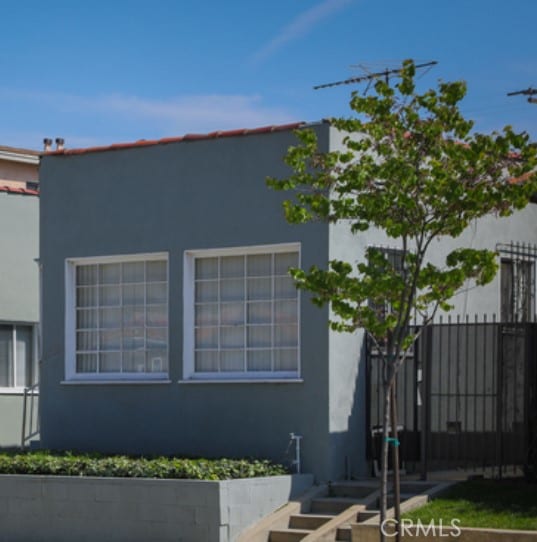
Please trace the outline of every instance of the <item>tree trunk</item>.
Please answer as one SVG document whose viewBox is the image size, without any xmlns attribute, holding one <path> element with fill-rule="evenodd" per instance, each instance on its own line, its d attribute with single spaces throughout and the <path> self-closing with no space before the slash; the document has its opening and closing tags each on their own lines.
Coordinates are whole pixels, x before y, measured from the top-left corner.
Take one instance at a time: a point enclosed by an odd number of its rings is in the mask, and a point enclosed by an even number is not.
<svg viewBox="0 0 537 542">
<path fill-rule="evenodd" d="M 388 378 L 383 383 L 384 398 L 383 423 L 381 437 L 381 476 L 380 499 L 380 521 L 381 519 L 380 541 L 385 542 L 386 538 L 383 532 L 382 526 L 384 521 L 386 520 L 387 508 L 388 478 L 388 456 L 389 444 L 388 439 L 390 420 L 390 410 L 391 388 L 389 384 L 390 379 Z"/>
<path fill-rule="evenodd" d="M 401 519 L 400 502 L 400 481 L 399 458 L 399 449 L 397 423 L 396 380 L 394 377 L 390 390 L 391 424 L 391 438 L 398 440 L 392 442 L 393 481 L 394 505 L 394 515 L 396 530 L 395 542 L 400 542 L 400 523 Z"/>
</svg>

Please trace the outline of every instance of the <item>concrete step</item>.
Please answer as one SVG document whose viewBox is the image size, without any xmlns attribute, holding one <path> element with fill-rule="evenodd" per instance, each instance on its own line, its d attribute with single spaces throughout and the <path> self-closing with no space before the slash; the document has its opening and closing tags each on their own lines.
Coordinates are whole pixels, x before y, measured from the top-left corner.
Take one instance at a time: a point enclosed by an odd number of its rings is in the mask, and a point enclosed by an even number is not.
<svg viewBox="0 0 537 542">
<path fill-rule="evenodd" d="M 307 529 L 314 530 L 323 525 L 334 517 L 331 515 L 313 514 L 297 514 L 291 516 L 289 520 L 289 528 L 300 529 Z"/>
<path fill-rule="evenodd" d="M 380 514 L 380 510 L 365 510 L 359 512 L 357 521 L 360 523 L 372 518 Z"/>
<path fill-rule="evenodd" d="M 401 503 L 406 500 L 415 496 L 415 494 L 413 493 L 401 493 L 400 496 L 400 501 Z M 388 507 L 389 508 L 393 507 L 395 502 L 394 496 L 391 494 L 389 494 L 387 499 L 387 503 Z"/>
<path fill-rule="evenodd" d="M 335 483 L 330 485 L 329 490 L 329 496 L 361 499 L 366 497 L 378 489 L 377 487 L 362 485 L 347 483 Z"/>
<path fill-rule="evenodd" d="M 400 501 L 401 503 L 411 498 L 416 496 L 416 494 L 412 493 L 401 493 L 400 497 Z M 389 493 L 387 497 L 387 507 L 390 508 L 394 506 L 395 499 L 394 498 L 393 494 Z M 376 508 L 380 508 L 380 498 L 375 501 L 374 505 Z"/>
<path fill-rule="evenodd" d="M 311 508 L 310 512 L 314 514 L 329 514 L 336 515 L 353 505 L 360 503 L 357 499 L 341 497 L 327 497 L 323 498 L 312 499 Z"/>
<path fill-rule="evenodd" d="M 307 529 L 280 529 L 270 531 L 269 538 L 269 542 L 297 542 L 301 540 L 314 531 Z"/>
</svg>

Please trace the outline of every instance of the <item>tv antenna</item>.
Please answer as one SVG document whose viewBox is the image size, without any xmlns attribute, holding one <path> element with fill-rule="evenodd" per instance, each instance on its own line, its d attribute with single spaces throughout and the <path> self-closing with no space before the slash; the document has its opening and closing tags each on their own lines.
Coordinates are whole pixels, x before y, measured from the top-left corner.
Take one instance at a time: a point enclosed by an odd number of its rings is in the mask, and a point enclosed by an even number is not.
<svg viewBox="0 0 537 542">
<path fill-rule="evenodd" d="M 317 85 L 312 88 L 315 90 L 343 85 L 358 83 L 365 81 L 370 81 L 383 77 L 388 81 L 391 75 L 399 75 L 403 68 L 397 68 L 395 69 L 387 69 L 373 73 L 369 73 L 366 75 L 356 77 L 352 77 L 344 80 L 323 84 Z M 430 67 L 438 64 L 437 60 L 414 65 L 416 69 Z M 363 69 L 362 65 L 359 66 Z M 536 95 L 537 91 L 535 91 Z"/>
<path fill-rule="evenodd" d="M 537 99 L 532 97 L 537 94 L 537 89 L 535 89 L 531 87 L 528 88 L 524 90 L 521 90 L 507 93 L 507 96 L 525 95 L 529 98 L 526 100 L 530 103 L 537 104 Z"/>
</svg>

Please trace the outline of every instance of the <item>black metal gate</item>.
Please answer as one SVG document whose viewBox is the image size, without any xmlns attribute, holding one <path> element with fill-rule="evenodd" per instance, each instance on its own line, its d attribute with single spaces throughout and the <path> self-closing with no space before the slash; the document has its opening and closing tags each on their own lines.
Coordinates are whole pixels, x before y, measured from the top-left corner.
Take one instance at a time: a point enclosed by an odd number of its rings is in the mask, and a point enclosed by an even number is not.
<svg viewBox="0 0 537 542">
<path fill-rule="evenodd" d="M 411 355 L 404 362 L 397 379 L 397 394 L 400 453 L 407 470 L 420 470 L 424 476 L 431 470 L 460 468 L 469 469 L 494 469 L 499 477 L 509 468 L 522 468 L 529 476 L 535 476 L 537 461 L 537 324 L 523 323 L 473 322 L 456 320 L 424 327 Z M 368 382 L 369 459 L 378 457 L 382 416 L 382 373 L 378 352 L 368 346 L 367 366 Z"/>
</svg>

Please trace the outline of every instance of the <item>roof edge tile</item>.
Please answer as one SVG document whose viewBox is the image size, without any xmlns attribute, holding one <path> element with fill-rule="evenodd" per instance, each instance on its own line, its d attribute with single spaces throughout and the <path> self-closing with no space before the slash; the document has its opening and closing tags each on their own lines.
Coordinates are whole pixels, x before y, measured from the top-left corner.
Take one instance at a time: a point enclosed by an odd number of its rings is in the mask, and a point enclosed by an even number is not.
<svg viewBox="0 0 537 542">
<path fill-rule="evenodd" d="M 0 192 L 3 192 L 13 194 L 29 195 L 34 196 L 38 196 L 40 191 L 31 189 L 25 188 L 18 188 L 10 186 L 0 185 Z"/>
<path fill-rule="evenodd" d="M 168 144 L 173 143 L 214 139 L 228 137 L 234 137 L 250 135 L 254 135 L 292 130 L 303 127 L 308 123 L 302 122 L 295 122 L 286 124 L 265 126 L 251 129 L 238 129 L 222 131 L 215 131 L 204 134 L 186 134 L 182 136 L 162 138 L 155 140 L 141 140 L 134 142 L 116 143 L 114 144 L 84 148 L 56 150 L 44 153 L 45 156 L 51 156 L 74 155 L 117 150 Z"/>
</svg>

